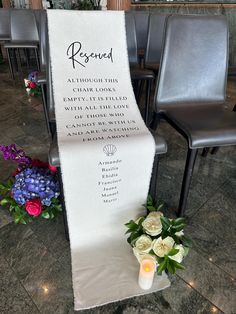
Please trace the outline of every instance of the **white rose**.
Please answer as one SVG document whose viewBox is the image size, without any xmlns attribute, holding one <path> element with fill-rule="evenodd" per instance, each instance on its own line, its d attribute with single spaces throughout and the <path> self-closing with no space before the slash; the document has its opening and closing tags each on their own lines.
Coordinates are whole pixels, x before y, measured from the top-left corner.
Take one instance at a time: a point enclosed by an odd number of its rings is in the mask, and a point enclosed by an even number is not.
<svg viewBox="0 0 236 314">
<path fill-rule="evenodd" d="M 163 213 L 159 211 L 153 211 L 149 213 L 147 217 L 148 218 L 152 217 L 155 218 L 160 219 L 161 216 L 163 216 Z"/>
<path fill-rule="evenodd" d="M 149 236 L 143 235 L 142 235 L 136 240 L 135 245 L 135 247 L 140 251 L 146 253 L 148 253 L 152 248 L 152 240 Z"/>
<path fill-rule="evenodd" d="M 161 219 L 160 221 L 161 214 L 160 214 L 156 212 L 152 212 L 154 213 L 150 213 L 147 217 L 142 223 L 142 225 L 146 233 L 152 236 L 155 236 L 161 233 L 162 229 Z"/>
<path fill-rule="evenodd" d="M 184 234 L 183 230 L 180 231 L 175 233 L 176 236 L 180 237 L 184 235 Z"/>
<path fill-rule="evenodd" d="M 167 255 L 172 248 L 175 242 L 174 242 L 173 238 L 172 238 L 168 236 L 164 239 L 163 240 L 160 236 L 158 239 L 153 240 L 153 250 L 156 255 L 160 257 L 164 257 L 164 255 Z"/>
<path fill-rule="evenodd" d="M 178 262 L 179 263 L 181 263 L 185 254 L 185 251 L 183 245 L 179 244 L 181 245 L 175 245 L 174 248 L 179 250 L 180 251 L 176 254 L 172 256 L 169 256 L 169 258 Z"/>
<path fill-rule="evenodd" d="M 142 263 L 140 262 L 144 259 L 148 259 L 154 261 L 156 264 L 157 266 L 158 264 L 155 257 L 147 253 L 142 252 L 137 249 L 138 248 L 133 248 L 133 252 L 139 263 Z"/>
</svg>

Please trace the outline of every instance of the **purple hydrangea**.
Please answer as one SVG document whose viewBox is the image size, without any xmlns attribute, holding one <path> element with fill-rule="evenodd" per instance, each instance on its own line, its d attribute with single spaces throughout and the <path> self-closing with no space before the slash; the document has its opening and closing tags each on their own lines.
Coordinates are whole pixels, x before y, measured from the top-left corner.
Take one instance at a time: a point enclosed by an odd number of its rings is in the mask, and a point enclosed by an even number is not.
<svg viewBox="0 0 236 314">
<path fill-rule="evenodd" d="M 46 206 L 50 206 L 52 198 L 57 198 L 59 195 L 59 184 L 54 175 L 48 169 L 42 168 L 33 167 L 31 168 L 27 168 L 22 171 L 15 176 L 15 183 L 13 184 L 11 192 L 13 197 L 18 204 L 23 205 L 25 204 L 27 200 L 31 200 L 35 198 L 40 198 L 42 204 Z"/>
<path fill-rule="evenodd" d="M 31 161 L 32 162 L 30 157 L 26 156 L 25 152 L 21 149 L 17 149 L 16 145 L 14 144 L 12 144 L 8 146 L 2 145 L 0 145 L 0 150 L 3 154 L 4 159 L 7 160 L 12 160 L 18 163 L 20 169 L 28 166 L 31 165 Z"/>
<path fill-rule="evenodd" d="M 37 84 L 38 76 L 38 71 L 33 71 L 35 72 L 31 72 L 28 76 L 28 80 L 29 80 Z"/>
</svg>

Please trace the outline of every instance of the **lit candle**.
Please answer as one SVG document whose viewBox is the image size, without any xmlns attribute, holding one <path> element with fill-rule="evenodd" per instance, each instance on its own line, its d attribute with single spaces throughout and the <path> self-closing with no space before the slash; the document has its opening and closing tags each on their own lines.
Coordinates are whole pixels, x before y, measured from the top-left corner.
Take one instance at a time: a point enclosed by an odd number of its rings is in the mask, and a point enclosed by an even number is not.
<svg viewBox="0 0 236 314">
<path fill-rule="evenodd" d="M 149 259 L 145 259 L 140 262 L 139 281 L 138 279 L 139 285 L 142 289 L 147 290 L 151 288 L 153 282 L 154 274 L 156 269 L 156 265 L 155 262 Z"/>
</svg>

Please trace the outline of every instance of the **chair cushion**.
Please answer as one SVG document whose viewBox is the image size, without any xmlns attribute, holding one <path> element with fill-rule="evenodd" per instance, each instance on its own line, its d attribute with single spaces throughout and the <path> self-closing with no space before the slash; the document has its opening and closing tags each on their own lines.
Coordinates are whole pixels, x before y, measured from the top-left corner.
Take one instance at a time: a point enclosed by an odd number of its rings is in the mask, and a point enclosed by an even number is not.
<svg viewBox="0 0 236 314">
<path fill-rule="evenodd" d="M 199 148 L 219 146 L 236 145 L 236 116 L 234 112 L 228 109 L 226 105 L 206 105 L 202 104 L 193 106 L 192 104 L 187 107 L 186 104 L 183 106 L 169 106 L 169 108 L 165 110 L 164 114 L 167 120 L 176 127 L 181 129 L 183 134 L 188 137 L 190 148 Z"/>
<path fill-rule="evenodd" d="M 49 155 L 48 157 L 50 165 L 52 165 L 59 168 L 60 164 L 59 154 L 57 141 L 57 137 L 56 134 L 53 138 L 52 142 L 49 149 Z M 156 154 L 163 154 L 167 152 L 167 145 L 164 139 L 156 134 L 153 134 L 154 138 L 156 147 Z"/>
</svg>

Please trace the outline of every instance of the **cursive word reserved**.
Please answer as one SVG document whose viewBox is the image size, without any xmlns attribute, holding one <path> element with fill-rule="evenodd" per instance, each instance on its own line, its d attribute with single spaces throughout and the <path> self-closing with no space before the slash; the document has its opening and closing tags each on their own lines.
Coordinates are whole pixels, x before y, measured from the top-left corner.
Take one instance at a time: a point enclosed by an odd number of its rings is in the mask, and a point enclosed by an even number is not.
<svg viewBox="0 0 236 314">
<path fill-rule="evenodd" d="M 107 59 L 111 61 L 113 64 L 113 50 L 111 47 L 109 52 L 89 52 L 89 53 L 82 50 L 82 43 L 78 41 L 74 41 L 76 42 L 71 43 L 67 49 L 67 55 L 72 62 L 72 65 L 75 70 L 76 64 L 82 65 L 81 66 L 85 67 L 85 64 L 90 62 L 92 58 L 93 59 L 101 60 L 103 59 Z"/>
</svg>

